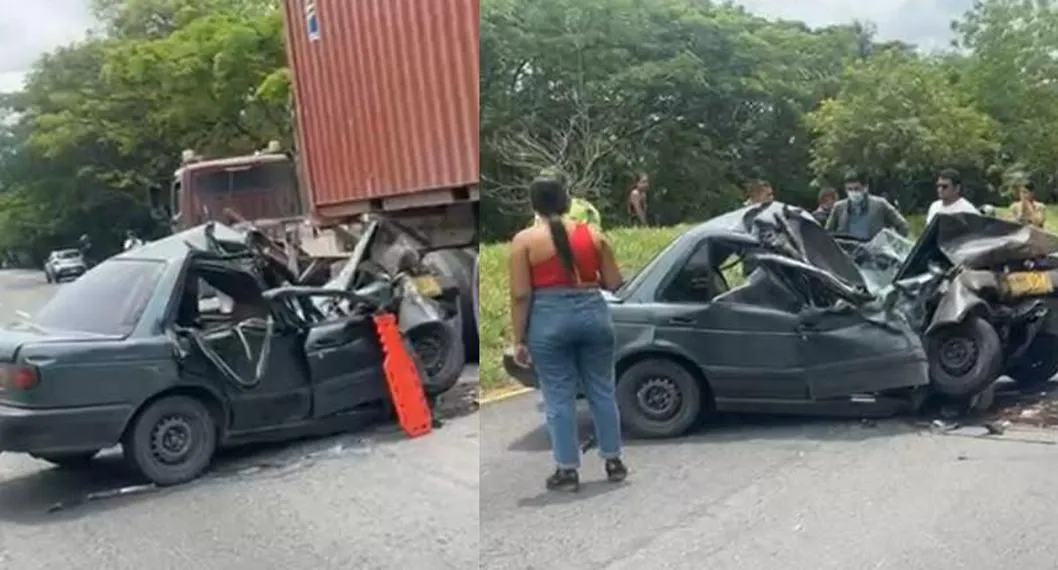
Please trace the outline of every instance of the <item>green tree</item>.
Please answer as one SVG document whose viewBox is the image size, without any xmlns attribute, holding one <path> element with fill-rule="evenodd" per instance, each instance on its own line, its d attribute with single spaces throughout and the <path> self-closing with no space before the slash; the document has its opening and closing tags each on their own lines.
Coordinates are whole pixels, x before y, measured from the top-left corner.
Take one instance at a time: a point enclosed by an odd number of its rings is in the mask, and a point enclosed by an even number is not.
<svg viewBox="0 0 1058 570">
<path fill-rule="evenodd" d="M 997 155 L 997 125 L 990 117 L 976 108 L 971 101 L 938 70 L 938 64 L 896 51 L 885 51 L 867 60 L 850 65 L 842 77 L 842 86 L 836 97 L 825 100 L 808 118 L 814 134 L 812 167 L 820 177 L 840 176 L 842 170 L 854 168 L 870 175 L 904 204 L 920 204 L 933 200 L 932 195 L 919 195 L 912 185 L 944 166 L 983 169 Z"/>
</svg>

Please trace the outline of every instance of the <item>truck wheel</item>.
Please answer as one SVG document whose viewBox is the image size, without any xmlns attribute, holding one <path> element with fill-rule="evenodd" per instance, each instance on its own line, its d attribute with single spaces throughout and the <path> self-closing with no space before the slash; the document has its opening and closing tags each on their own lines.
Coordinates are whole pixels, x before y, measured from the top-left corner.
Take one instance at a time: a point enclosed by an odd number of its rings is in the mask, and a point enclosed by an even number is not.
<svg viewBox="0 0 1058 570">
<path fill-rule="evenodd" d="M 87 466 L 98 454 L 100 450 L 93 450 L 89 451 L 68 453 L 30 453 L 31 457 L 48 462 L 61 468 L 72 469 Z"/>
<path fill-rule="evenodd" d="M 133 467 L 153 483 L 159 486 L 177 485 L 197 478 L 211 463 L 217 444 L 217 426 L 211 413 L 201 401 L 187 396 L 169 396 L 161 399 L 151 404 L 137 415 L 122 441 L 125 458 Z"/>
<path fill-rule="evenodd" d="M 641 361 L 631 366 L 618 379 L 616 389 L 617 400 L 623 425 L 632 435 L 650 439 L 669 438 L 683 435 L 700 420 L 702 409 L 702 388 L 696 378 L 683 366 L 673 360 L 658 358 Z"/>
<path fill-rule="evenodd" d="M 474 269 L 475 256 L 458 249 L 447 249 L 429 253 L 424 257 L 423 264 L 435 271 L 451 279 L 458 284 L 460 295 L 458 301 L 462 328 L 461 332 L 466 362 L 478 362 L 479 335 L 474 309 L 474 288 L 476 284 Z"/>
<path fill-rule="evenodd" d="M 935 392 L 948 397 L 963 398 L 977 394 L 994 382 L 1002 372 L 1003 356 L 1001 342 L 994 328 L 981 317 L 970 316 L 960 323 L 940 327 L 927 335 L 925 342 L 932 388 Z"/>
<path fill-rule="evenodd" d="M 1038 387 L 1046 383 L 1058 373 L 1058 337 L 1047 333 L 1040 333 L 1026 352 L 1014 365 L 1009 367 L 1006 372 L 1016 383 L 1020 388 L 1029 389 Z"/>
</svg>

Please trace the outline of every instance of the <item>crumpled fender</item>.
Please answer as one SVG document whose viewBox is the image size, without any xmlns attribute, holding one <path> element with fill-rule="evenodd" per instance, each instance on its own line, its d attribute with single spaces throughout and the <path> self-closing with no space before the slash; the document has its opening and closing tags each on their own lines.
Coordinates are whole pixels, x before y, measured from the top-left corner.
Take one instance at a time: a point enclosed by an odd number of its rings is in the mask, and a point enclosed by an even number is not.
<svg viewBox="0 0 1058 570">
<path fill-rule="evenodd" d="M 939 327 L 956 324 L 963 321 L 971 312 L 981 307 L 988 307 L 987 302 L 975 292 L 971 285 L 971 280 L 964 278 L 964 274 L 960 274 L 948 284 L 947 289 L 941 296 L 925 334 L 929 334 Z"/>
</svg>

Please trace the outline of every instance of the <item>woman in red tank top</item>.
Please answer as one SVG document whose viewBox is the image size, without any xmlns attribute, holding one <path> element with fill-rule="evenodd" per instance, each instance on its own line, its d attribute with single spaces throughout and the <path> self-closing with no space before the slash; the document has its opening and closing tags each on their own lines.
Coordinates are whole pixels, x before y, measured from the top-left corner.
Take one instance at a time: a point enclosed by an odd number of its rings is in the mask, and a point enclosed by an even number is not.
<svg viewBox="0 0 1058 570">
<path fill-rule="evenodd" d="M 579 488 L 580 453 L 575 401 L 580 389 L 589 401 L 600 453 L 604 461 L 607 478 L 614 482 L 624 481 L 628 471 L 621 458 L 622 443 L 615 391 L 615 336 L 609 308 L 601 293 L 600 288 L 614 290 L 620 285 L 621 277 L 612 251 L 606 239 L 586 224 L 573 222 L 565 217 L 570 205 L 570 196 L 561 177 L 540 177 L 530 184 L 530 200 L 538 221 L 515 236 L 511 244 L 510 275 L 512 326 L 517 359 L 524 366 L 533 366 L 543 395 L 556 470 L 545 482 L 548 489 L 575 491 Z"/>
</svg>

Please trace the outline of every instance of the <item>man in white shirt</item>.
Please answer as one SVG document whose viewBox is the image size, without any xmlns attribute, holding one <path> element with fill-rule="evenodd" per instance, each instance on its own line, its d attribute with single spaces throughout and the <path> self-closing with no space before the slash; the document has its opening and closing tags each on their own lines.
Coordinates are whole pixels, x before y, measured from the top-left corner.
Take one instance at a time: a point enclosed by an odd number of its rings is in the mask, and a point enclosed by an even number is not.
<svg viewBox="0 0 1058 570">
<path fill-rule="evenodd" d="M 978 209 L 969 201 L 962 196 L 961 177 L 958 171 L 951 169 L 944 169 L 937 174 L 936 185 L 938 199 L 931 204 L 928 210 L 926 220 L 927 226 L 937 214 L 973 213 L 979 214 Z"/>
</svg>

